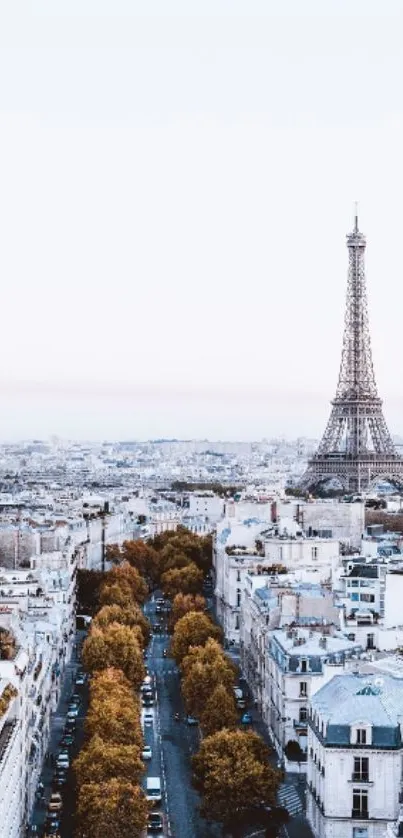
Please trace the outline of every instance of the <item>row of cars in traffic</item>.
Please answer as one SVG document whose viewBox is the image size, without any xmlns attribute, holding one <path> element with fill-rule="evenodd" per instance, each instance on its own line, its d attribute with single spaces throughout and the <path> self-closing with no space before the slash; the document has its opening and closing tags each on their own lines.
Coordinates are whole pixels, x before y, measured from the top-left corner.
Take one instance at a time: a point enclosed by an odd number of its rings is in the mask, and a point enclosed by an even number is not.
<svg viewBox="0 0 403 838">
<path fill-rule="evenodd" d="M 150 808 L 148 815 L 147 830 L 147 835 L 162 835 L 164 830 L 164 816 L 160 809 L 162 802 L 162 796 L 161 779 L 157 776 L 147 776 L 145 792 Z M 141 689 L 142 721 L 143 733 L 153 730 L 154 723 L 155 687 L 153 680 L 146 667 L 146 674 Z M 161 597 L 156 600 L 156 611 L 160 618 L 154 623 L 152 628 L 154 633 L 160 633 L 164 630 L 163 615 L 166 611 L 166 601 Z M 142 757 L 145 762 L 149 764 L 152 759 L 152 747 L 145 743 L 143 748 Z"/>
<path fill-rule="evenodd" d="M 71 762 L 71 753 L 75 743 L 76 725 L 82 702 L 82 691 L 86 683 L 87 677 L 83 671 L 78 671 L 75 678 L 74 689 L 69 701 L 63 732 L 59 745 L 59 749 L 56 756 L 50 754 L 49 759 L 53 765 L 52 790 L 47 806 L 44 831 L 44 838 L 60 838 L 61 819 L 63 810 L 63 802 L 62 791 L 68 780 L 68 774 Z"/>
</svg>

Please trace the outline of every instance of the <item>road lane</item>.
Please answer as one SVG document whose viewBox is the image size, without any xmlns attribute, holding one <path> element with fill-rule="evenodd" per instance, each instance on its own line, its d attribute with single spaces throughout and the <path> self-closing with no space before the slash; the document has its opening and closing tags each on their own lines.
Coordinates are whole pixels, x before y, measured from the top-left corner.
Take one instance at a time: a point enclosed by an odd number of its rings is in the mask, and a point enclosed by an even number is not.
<svg viewBox="0 0 403 838">
<path fill-rule="evenodd" d="M 191 758 L 198 748 L 199 740 L 199 728 L 187 726 L 180 691 L 179 672 L 172 658 L 163 656 L 164 650 L 169 648 L 169 635 L 165 632 L 161 634 L 155 634 L 150 643 L 146 664 L 154 681 L 156 692 L 154 711 L 155 720 L 152 732 L 146 728 L 145 736 L 147 744 L 151 744 L 158 751 L 147 768 L 147 776 L 161 776 L 164 798 L 163 806 L 166 816 L 166 835 L 170 838 L 217 838 L 222 834 L 219 825 L 208 823 L 200 817 L 199 810 L 200 798 L 191 785 Z M 145 610 L 152 624 L 155 620 L 155 604 L 151 602 L 146 605 Z M 180 714 L 180 721 L 175 721 L 175 713 Z M 159 620 L 161 615 L 156 615 Z"/>
</svg>

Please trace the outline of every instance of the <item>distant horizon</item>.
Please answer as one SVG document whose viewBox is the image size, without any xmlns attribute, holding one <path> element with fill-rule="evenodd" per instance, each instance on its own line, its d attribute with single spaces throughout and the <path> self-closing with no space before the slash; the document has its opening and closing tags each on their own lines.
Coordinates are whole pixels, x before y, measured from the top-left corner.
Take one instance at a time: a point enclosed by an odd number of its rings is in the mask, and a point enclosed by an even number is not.
<svg viewBox="0 0 403 838">
<path fill-rule="evenodd" d="M 346 235 L 353 227 L 354 201 L 359 200 L 360 227 L 367 240 L 366 267 L 371 336 L 376 380 L 389 430 L 403 427 L 403 392 L 397 371 L 403 302 L 401 224 L 403 119 L 400 80 L 403 76 L 402 3 L 390 0 L 381 7 L 372 0 L 326 4 L 321 0 L 252 0 L 247 4 L 238 0 L 154 0 L 97 0 L 47 0 L 23 10 L 14 2 L 0 8 L 0 70 L 7 83 L 0 88 L 0 144 L 2 164 L 0 269 L 3 291 L 0 439 L 57 434 L 66 438 L 199 437 L 254 440 L 272 436 L 321 438 L 336 390 L 341 354 L 348 267 Z"/>
</svg>

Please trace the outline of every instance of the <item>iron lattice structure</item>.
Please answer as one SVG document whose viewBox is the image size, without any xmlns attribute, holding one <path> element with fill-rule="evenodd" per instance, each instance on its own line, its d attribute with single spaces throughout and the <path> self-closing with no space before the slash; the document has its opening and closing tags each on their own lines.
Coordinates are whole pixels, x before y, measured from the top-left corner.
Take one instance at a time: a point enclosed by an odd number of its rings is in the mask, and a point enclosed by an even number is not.
<svg viewBox="0 0 403 838">
<path fill-rule="evenodd" d="M 378 395 L 373 366 L 369 325 L 364 259 L 366 244 L 365 236 L 358 230 L 358 218 L 356 214 L 354 229 L 347 237 L 348 258 L 349 262 L 346 309 L 341 364 L 336 394 L 325 432 L 315 455 L 310 461 L 302 482 L 303 486 L 312 487 L 336 477 L 345 489 L 355 491 L 365 490 L 377 478 L 384 478 L 399 485 L 403 484 L 403 460 L 397 453 L 383 415 L 382 402 Z"/>
</svg>

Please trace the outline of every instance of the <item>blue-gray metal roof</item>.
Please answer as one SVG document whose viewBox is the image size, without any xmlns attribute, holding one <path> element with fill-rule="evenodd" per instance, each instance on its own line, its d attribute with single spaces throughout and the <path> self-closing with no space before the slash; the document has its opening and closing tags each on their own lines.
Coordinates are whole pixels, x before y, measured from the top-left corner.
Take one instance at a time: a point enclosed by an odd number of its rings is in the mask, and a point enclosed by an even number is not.
<svg viewBox="0 0 403 838">
<path fill-rule="evenodd" d="M 380 676 L 376 674 L 364 675 L 356 675 L 351 673 L 336 676 L 312 697 L 311 704 L 313 712 L 317 712 L 321 718 L 329 725 L 328 734 L 339 727 L 348 727 L 356 723 L 366 723 L 373 726 L 373 732 L 378 730 L 380 739 L 384 738 L 384 734 L 379 733 L 381 729 L 397 729 L 403 717 L 403 684 L 401 679 L 396 679 L 387 675 Z"/>
</svg>

